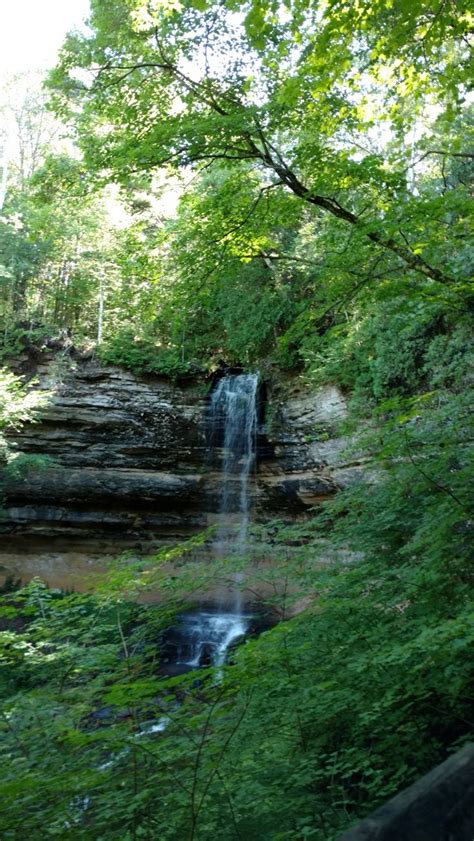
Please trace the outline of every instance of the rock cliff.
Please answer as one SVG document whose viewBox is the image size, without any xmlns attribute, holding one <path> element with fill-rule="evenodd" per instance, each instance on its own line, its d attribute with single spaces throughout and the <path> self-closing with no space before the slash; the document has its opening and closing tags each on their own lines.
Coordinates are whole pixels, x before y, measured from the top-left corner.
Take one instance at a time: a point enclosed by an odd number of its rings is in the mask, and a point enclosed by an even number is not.
<svg viewBox="0 0 474 841">
<path fill-rule="evenodd" d="M 219 509 L 219 474 L 207 457 L 206 418 L 211 381 L 195 380 L 175 384 L 162 377 L 139 377 L 115 367 L 103 367 L 94 359 L 68 359 L 58 368 L 58 357 L 53 354 L 44 356 L 37 368 L 37 387 L 48 395 L 40 420 L 9 436 L 12 446 L 23 454 L 46 456 L 48 461 L 41 469 L 28 469 L 27 463 L 14 474 L 3 478 L 4 514 L 0 524 L 2 543 L 0 562 L 7 570 L 26 569 L 43 575 L 60 558 L 77 568 L 87 564 L 90 557 L 117 553 L 127 546 L 144 551 L 148 546 L 182 540 L 213 522 Z M 349 441 L 339 436 L 336 429 L 347 413 L 344 397 L 333 385 L 305 394 L 293 381 L 265 383 L 261 397 L 257 468 L 255 479 L 255 518 L 262 520 L 277 517 L 290 520 L 306 516 L 308 511 L 341 486 L 357 479 L 362 463 L 343 456 Z"/>
</svg>

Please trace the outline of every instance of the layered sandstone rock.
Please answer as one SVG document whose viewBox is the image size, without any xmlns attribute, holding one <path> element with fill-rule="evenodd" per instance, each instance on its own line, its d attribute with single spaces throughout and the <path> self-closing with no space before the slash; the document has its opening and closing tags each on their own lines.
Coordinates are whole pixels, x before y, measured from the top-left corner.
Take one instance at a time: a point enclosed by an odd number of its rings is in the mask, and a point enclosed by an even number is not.
<svg viewBox="0 0 474 841">
<path fill-rule="evenodd" d="M 205 465 L 205 401 L 195 384 L 179 388 L 163 378 L 139 378 L 117 368 L 104 368 L 93 360 L 71 362 L 69 369 L 56 379 L 54 358 L 44 360 L 38 369 L 39 387 L 48 394 L 39 422 L 27 425 L 10 436 L 12 445 L 24 454 L 46 456 L 49 462 L 40 469 L 19 468 L 19 474 L 5 481 L 6 513 L 0 524 L 1 533 L 9 535 L 10 543 L 29 535 L 58 536 L 82 536 L 86 539 L 100 539 L 111 535 L 119 539 L 149 538 L 164 529 L 175 538 L 206 526 L 203 480 Z"/>
<path fill-rule="evenodd" d="M 66 357 L 59 366 L 57 355 L 49 353 L 37 365 L 38 388 L 48 394 L 40 420 L 10 435 L 11 445 L 26 455 L 45 456 L 50 460 L 40 469 L 23 469 L 3 480 L 4 512 L 0 522 L 0 565 L 16 569 L 21 558 L 34 567 L 35 556 L 48 566 L 50 558 L 74 554 L 80 565 L 91 556 L 115 555 L 127 546 L 142 551 L 151 546 L 183 540 L 217 520 L 221 493 L 218 460 L 209 459 L 206 430 L 208 396 L 213 382 L 198 378 L 176 384 L 161 376 L 138 377 L 119 368 L 101 366 L 96 360 Z M 291 521 L 306 516 L 310 510 L 342 486 L 359 479 L 365 460 L 346 453 L 351 442 L 338 431 L 347 413 L 345 399 L 334 385 L 307 392 L 292 381 L 275 378 L 262 389 L 257 467 L 254 480 L 255 518 L 263 522 L 274 517 Z"/>
<path fill-rule="evenodd" d="M 308 391 L 291 381 L 284 382 L 278 381 L 269 389 L 267 413 L 266 437 L 272 448 L 272 456 L 260 459 L 258 474 L 258 493 L 259 507 L 262 511 L 280 513 L 283 499 L 287 512 L 294 515 L 318 505 L 338 489 L 358 481 L 365 472 L 367 457 L 356 451 L 355 442 L 340 431 L 347 414 L 347 403 L 341 391 L 335 385 L 327 385 Z"/>
</svg>

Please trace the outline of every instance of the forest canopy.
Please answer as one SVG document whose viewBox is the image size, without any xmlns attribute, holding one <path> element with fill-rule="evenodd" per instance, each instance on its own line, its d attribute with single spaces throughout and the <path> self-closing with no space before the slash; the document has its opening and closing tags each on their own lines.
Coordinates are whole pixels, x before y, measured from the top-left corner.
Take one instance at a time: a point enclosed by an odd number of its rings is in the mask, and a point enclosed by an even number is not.
<svg viewBox="0 0 474 841">
<path fill-rule="evenodd" d="M 47 85 L 57 119 L 68 125 L 80 154 L 48 154 L 24 184 L 13 184 L 3 218 L 2 236 L 11 291 L 5 319 L 49 323 L 101 341 L 110 360 L 178 372 L 194 366 L 211 367 L 219 359 L 248 363 L 275 356 L 279 365 L 302 367 L 321 352 L 321 334 L 353 320 L 356 305 L 378 297 L 414 296 L 455 315 L 469 294 L 468 206 L 472 173 L 472 106 L 469 99 L 471 15 L 468 4 L 443 2 L 437 7 L 427 3 L 172 3 L 104 2 L 93 2 L 87 33 L 70 35 Z M 104 216 L 104 195 L 112 186 L 123 207 L 124 221 Z M 97 330 L 100 309 L 104 311 L 103 329 Z M 178 200 L 177 214 L 168 210 Z"/>
</svg>

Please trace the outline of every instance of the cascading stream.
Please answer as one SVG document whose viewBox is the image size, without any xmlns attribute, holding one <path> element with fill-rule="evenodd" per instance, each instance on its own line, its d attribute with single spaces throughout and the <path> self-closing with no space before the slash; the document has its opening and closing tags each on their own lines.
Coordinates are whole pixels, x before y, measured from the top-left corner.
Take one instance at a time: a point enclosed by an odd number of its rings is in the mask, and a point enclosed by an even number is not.
<svg viewBox="0 0 474 841">
<path fill-rule="evenodd" d="M 218 548 L 222 553 L 232 551 L 241 551 L 245 549 L 251 503 L 249 489 L 251 473 L 255 460 L 257 421 L 257 398 L 258 374 L 249 374 L 229 375 L 221 379 L 211 397 L 209 420 L 211 432 L 211 442 L 220 440 L 222 448 L 220 521 L 217 540 Z M 237 527 L 234 532 L 231 527 L 232 521 L 237 521 Z"/>
<path fill-rule="evenodd" d="M 219 518 L 215 549 L 220 558 L 232 554 L 242 554 L 245 550 L 251 507 L 251 480 L 256 451 L 258 374 L 225 375 L 218 383 L 211 396 L 208 418 L 208 423 L 210 454 L 214 463 L 219 459 L 220 469 L 220 493 Z M 178 667 L 194 668 L 211 665 L 219 668 L 225 663 L 229 648 L 245 635 L 250 626 L 251 616 L 242 612 L 240 588 L 236 586 L 231 609 L 227 606 L 216 612 L 196 612 L 183 615 L 175 637 L 175 662 Z"/>
<path fill-rule="evenodd" d="M 178 650 L 178 664 L 183 664 L 193 668 L 210 665 L 218 667 L 224 664 L 230 646 L 238 640 L 243 638 L 248 628 L 249 617 L 239 613 L 228 612 L 222 613 L 200 612 L 183 615 L 181 619 L 183 634 Z"/>
</svg>

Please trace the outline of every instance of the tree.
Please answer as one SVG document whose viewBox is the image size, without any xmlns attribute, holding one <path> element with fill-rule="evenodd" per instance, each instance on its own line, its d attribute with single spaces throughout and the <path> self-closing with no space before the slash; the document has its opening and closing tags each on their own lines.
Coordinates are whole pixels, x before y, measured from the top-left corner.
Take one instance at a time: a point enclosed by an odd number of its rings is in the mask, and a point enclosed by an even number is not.
<svg viewBox="0 0 474 841">
<path fill-rule="evenodd" d="M 166 164 L 179 167 L 225 161 L 230 165 L 252 164 L 269 175 L 271 184 L 359 231 L 378 250 L 388 250 L 408 269 L 442 283 L 453 283 L 453 273 L 410 236 L 409 215 L 417 209 L 416 197 L 407 192 L 406 172 L 415 151 L 397 147 L 383 155 L 370 149 L 375 123 L 385 121 L 387 137 L 399 137 L 413 127 L 423 109 L 435 102 L 452 114 L 460 108 L 468 72 L 466 40 L 471 32 L 467 4 L 441 3 L 437 11 L 428 3 L 371 4 L 370 10 L 332 2 L 323 7 L 296 2 L 290 9 L 260 2 L 225 4 L 202 2 L 173 5 L 98 1 L 93 3 L 90 36 L 70 36 L 50 81 L 59 113 L 74 116 L 88 164 L 97 171 L 124 180 Z M 466 156 L 470 153 L 448 144 L 441 154 Z M 440 150 L 426 150 L 436 158 Z M 402 205 L 409 199 L 410 213 Z"/>
</svg>

